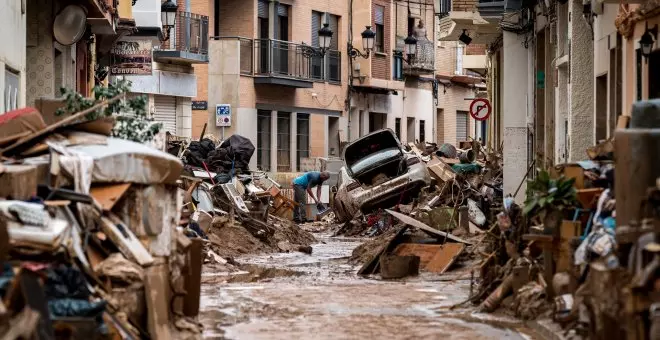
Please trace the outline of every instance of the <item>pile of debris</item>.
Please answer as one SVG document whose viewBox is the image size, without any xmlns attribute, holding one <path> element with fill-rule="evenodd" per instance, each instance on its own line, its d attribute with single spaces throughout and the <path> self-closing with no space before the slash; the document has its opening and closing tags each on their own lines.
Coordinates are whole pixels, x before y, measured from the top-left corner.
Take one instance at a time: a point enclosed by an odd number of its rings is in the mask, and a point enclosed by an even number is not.
<svg viewBox="0 0 660 340">
<path fill-rule="evenodd" d="M 418 197 L 408 204 L 398 204 L 392 207 L 384 207 L 365 215 L 359 214 L 338 229 L 334 235 L 376 237 L 355 249 L 351 261 L 364 264 L 359 273 L 365 275 L 380 273 L 382 278 L 397 278 L 417 274 L 420 270 L 440 274 L 448 270 L 457 262 L 472 263 L 476 253 L 482 252 L 485 247 L 480 240 L 489 232 L 496 215 L 504 210 L 502 194 L 502 173 L 501 152 L 487 151 L 476 141 L 466 149 L 457 149 L 447 143 L 439 147 L 433 144 L 418 145 L 408 144 L 407 149 L 425 163 L 434 181 L 432 186 L 422 191 Z"/>
<path fill-rule="evenodd" d="M 117 99 L 112 99 L 46 126 L 40 113 L 29 108 L 0 115 L 0 198 L 0 290 L 0 333 L 11 338 L 65 338 L 69 339 L 96 338 L 101 335 L 117 338 L 193 339 L 201 337 L 201 326 L 196 320 L 199 309 L 203 241 L 197 238 L 188 238 L 179 227 L 184 196 L 176 184 L 184 165 L 175 157 L 142 144 L 110 137 L 114 122 L 111 116 L 88 122 L 85 115 Z"/>
<path fill-rule="evenodd" d="M 295 203 L 282 194 L 281 186 L 262 172 L 249 171 L 249 162 L 254 152 L 254 147 L 248 138 L 234 134 L 224 141 L 216 144 L 209 138 L 189 142 L 171 138 L 168 142 L 169 153 L 178 155 L 184 163 L 184 174 L 177 183 L 185 192 L 182 226 L 188 234 L 201 237 L 209 241 L 205 250 L 209 261 L 218 263 L 242 254 L 299 251 L 311 253 L 311 245 L 317 240 L 308 232 L 303 230 L 291 221 L 280 217 L 283 213 L 293 209 Z"/>
</svg>

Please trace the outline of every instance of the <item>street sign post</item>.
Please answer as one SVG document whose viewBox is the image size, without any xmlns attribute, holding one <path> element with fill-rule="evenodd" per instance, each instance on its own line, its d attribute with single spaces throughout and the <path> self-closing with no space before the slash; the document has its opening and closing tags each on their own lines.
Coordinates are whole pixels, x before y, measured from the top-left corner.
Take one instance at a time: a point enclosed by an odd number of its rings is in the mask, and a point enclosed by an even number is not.
<svg viewBox="0 0 660 340">
<path fill-rule="evenodd" d="M 231 125 L 231 106 L 228 104 L 220 104 L 216 105 L 216 126 L 219 127 L 230 127 Z"/>
<path fill-rule="evenodd" d="M 469 111 L 472 118 L 478 121 L 483 121 L 489 118 L 490 114 L 491 114 L 492 108 L 490 103 L 487 99 L 483 98 L 478 98 L 473 100 L 470 104 Z"/>
</svg>

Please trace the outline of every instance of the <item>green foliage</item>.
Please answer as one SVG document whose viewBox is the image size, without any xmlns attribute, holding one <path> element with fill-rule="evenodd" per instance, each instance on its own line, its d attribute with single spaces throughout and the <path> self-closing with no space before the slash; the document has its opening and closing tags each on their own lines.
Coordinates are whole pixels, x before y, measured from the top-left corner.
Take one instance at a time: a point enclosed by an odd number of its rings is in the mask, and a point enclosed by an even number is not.
<svg viewBox="0 0 660 340">
<path fill-rule="evenodd" d="M 85 116 L 87 120 L 93 120 L 102 117 L 115 116 L 116 122 L 113 131 L 113 137 L 120 138 L 142 143 L 151 141 L 155 135 L 159 132 L 162 127 L 162 123 L 157 123 L 147 117 L 147 97 L 143 95 L 133 97 L 128 99 L 124 98 L 113 102 L 101 109 L 91 112 Z M 66 103 L 64 107 L 57 110 L 56 115 L 73 114 L 89 108 L 105 100 L 130 92 L 131 81 L 119 80 L 112 83 L 107 87 L 99 86 L 94 87 L 92 91 L 95 98 L 87 98 L 73 90 L 65 88 L 60 89 L 62 97 L 63 95 Z"/>
<path fill-rule="evenodd" d="M 539 169 L 538 177 L 529 183 L 527 189 L 527 197 L 523 213 L 529 216 L 533 216 L 545 211 L 553 209 L 561 210 L 567 207 L 571 207 L 577 205 L 577 191 L 574 186 L 575 178 L 567 178 L 563 175 L 557 179 L 552 179 L 547 171 Z"/>
</svg>

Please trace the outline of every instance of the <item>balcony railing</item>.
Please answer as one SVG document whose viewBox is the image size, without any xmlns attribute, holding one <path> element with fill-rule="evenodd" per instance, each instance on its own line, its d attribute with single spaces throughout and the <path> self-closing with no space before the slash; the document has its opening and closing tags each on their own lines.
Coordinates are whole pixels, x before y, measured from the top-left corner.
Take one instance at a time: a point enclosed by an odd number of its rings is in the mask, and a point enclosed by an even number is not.
<svg viewBox="0 0 660 340">
<path fill-rule="evenodd" d="M 417 41 L 416 53 L 412 60 L 409 60 L 410 63 L 404 63 L 404 73 L 409 74 L 413 73 L 416 74 L 432 72 L 435 70 L 435 55 L 433 42 L 427 39 L 421 39 Z"/>
<path fill-rule="evenodd" d="M 341 82 L 341 52 L 333 50 L 327 51 L 324 57 L 308 53 L 311 47 L 307 45 L 298 44 L 286 41 L 270 39 L 258 39 L 252 40 L 240 38 L 241 74 L 250 75 L 290 78 L 299 80 Z"/>
<path fill-rule="evenodd" d="M 177 51 L 203 55 L 208 55 L 208 38 L 209 34 L 208 27 L 209 20 L 208 16 L 201 15 L 188 12 L 177 12 L 175 27 L 170 30 L 170 39 L 162 43 L 160 51 Z"/>
</svg>

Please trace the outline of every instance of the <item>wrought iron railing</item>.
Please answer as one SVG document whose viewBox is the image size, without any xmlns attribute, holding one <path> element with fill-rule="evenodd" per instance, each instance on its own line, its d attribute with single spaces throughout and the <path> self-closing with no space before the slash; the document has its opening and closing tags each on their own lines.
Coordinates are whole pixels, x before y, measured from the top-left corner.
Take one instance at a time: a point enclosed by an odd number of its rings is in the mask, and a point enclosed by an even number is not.
<svg viewBox="0 0 660 340">
<path fill-rule="evenodd" d="M 240 73 L 246 75 L 252 75 L 254 71 L 254 41 L 251 39 L 239 37 L 238 39 L 240 44 L 240 48 L 239 52 L 240 58 Z"/>
<path fill-rule="evenodd" d="M 339 82 L 341 79 L 341 52 L 332 50 L 327 52 L 325 56 L 321 56 L 316 53 L 311 52 L 313 48 L 307 45 L 272 39 L 256 39 L 253 41 L 254 51 L 254 74 L 264 76 L 274 76 L 317 81 L 327 80 L 333 82 Z M 243 43 L 241 43 L 241 50 L 244 48 Z"/>
<path fill-rule="evenodd" d="M 431 71 L 435 70 L 435 54 L 434 49 L 433 42 L 427 39 L 418 39 L 416 46 L 416 54 L 408 63 L 404 63 L 404 72 L 414 70 L 420 70 Z"/>
<path fill-rule="evenodd" d="M 176 22 L 175 27 L 170 30 L 170 39 L 161 45 L 161 50 L 170 50 L 194 53 L 208 55 L 208 38 L 209 34 L 208 27 L 209 20 L 208 16 L 201 15 L 188 12 L 177 12 Z"/>
</svg>

